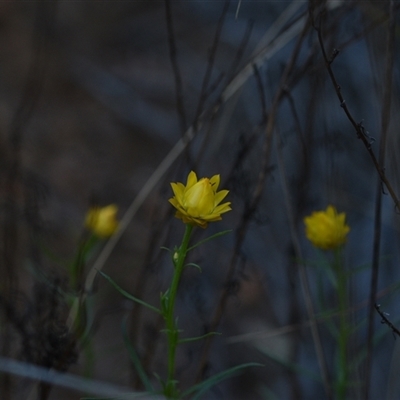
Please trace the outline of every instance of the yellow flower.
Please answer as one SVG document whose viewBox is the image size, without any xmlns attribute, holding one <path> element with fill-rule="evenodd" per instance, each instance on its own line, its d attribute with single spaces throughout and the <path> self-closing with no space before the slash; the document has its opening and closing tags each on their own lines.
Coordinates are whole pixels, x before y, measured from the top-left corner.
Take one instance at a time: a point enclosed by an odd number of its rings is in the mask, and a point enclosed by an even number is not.
<svg viewBox="0 0 400 400">
<path fill-rule="evenodd" d="M 85 226 L 88 230 L 92 231 L 95 235 L 101 238 L 106 238 L 111 236 L 117 231 L 118 227 L 118 222 L 116 216 L 118 211 L 118 207 L 113 204 L 103 207 L 92 207 L 88 212 L 86 216 L 85 222 Z"/>
<path fill-rule="evenodd" d="M 304 218 L 306 236 L 314 246 L 324 250 L 332 250 L 337 248 L 346 242 L 346 237 L 351 228 L 345 223 L 345 213 L 338 214 L 336 208 L 330 205 L 329 205 L 325 211 L 317 211 L 312 213 L 311 215 Z"/>
<path fill-rule="evenodd" d="M 220 175 L 215 175 L 210 178 L 203 178 L 198 180 L 195 172 L 191 171 L 188 176 L 186 186 L 182 183 L 170 183 L 175 197 L 168 200 L 177 210 L 175 216 L 180 219 L 185 223 L 199 226 L 203 228 L 207 227 L 208 222 L 214 222 L 222 219 L 221 214 L 231 211 L 230 202 L 220 204 L 222 200 L 226 197 L 229 192 L 228 190 L 217 191 L 220 181 Z"/>
</svg>

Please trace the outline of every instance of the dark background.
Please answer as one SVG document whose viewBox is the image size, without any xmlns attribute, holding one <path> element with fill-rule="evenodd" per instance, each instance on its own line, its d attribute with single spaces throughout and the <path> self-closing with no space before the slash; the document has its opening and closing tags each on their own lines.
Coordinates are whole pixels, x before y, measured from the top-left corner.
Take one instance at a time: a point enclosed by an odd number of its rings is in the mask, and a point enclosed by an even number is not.
<svg viewBox="0 0 400 400">
<path fill-rule="evenodd" d="M 300 265 L 306 268 L 331 383 L 335 376 L 335 339 L 321 311 L 334 310 L 337 300 L 324 265 L 331 257 L 313 248 L 305 239 L 303 217 L 330 204 L 346 214 L 351 230 L 345 250 L 345 264 L 349 271 L 352 333 L 349 348 L 352 370 L 349 398 L 363 398 L 366 371 L 368 307 L 374 233 L 380 232 L 378 302 L 394 324 L 399 320 L 398 262 L 399 216 L 388 190 L 380 187 L 378 175 L 369 154 L 345 114 L 327 72 L 317 34 L 308 22 L 308 7 L 321 27 L 328 56 L 341 49 L 331 65 L 353 118 L 365 128 L 365 138 L 378 158 L 385 108 L 391 110 L 384 146 L 385 150 L 384 171 L 395 193 L 399 194 L 399 28 L 396 1 L 393 8 L 394 49 L 387 51 L 390 10 L 387 1 L 332 1 L 328 2 L 284 1 L 62 1 L 0 2 L 0 159 L 2 306 L 2 356 L 58 369 L 56 365 L 43 362 L 53 323 L 65 325 L 69 308 L 51 291 L 52 285 L 67 288 L 68 274 L 60 259 L 70 260 L 81 234 L 86 211 L 93 200 L 101 205 L 118 204 L 120 218 L 149 181 L 155 183 L 104 265 L 104 271 L 129 292 L 156 305 L 161 291 L 167 287 L 171 274 L 171 261 L 161 246 L 172 247 L 180 242 L 185 226 L 174 218 L 168 199 L 172 196 L 169 181 L 184 181 L 192 168 L 201 176 L 221 175 L 221 187 L 229 189 L 233 210 L 206 230 L 196 229 L 195 241 L 227 228 L 233 232 L 199 247 L 191 257 L 203 270 L 187 269 L 181 283 L 176 311 L 185 336 L 200 335 L 210 329 L 217 316 L 219 336 L 213 340 L 208 352 L 201 341 L 179 349 L 177 375 L 184 389 L 195 383 L 203 354 L 203 378 L 244 362 L 261 362 L 265 367 L 250 369 L 208 392 L 206 399 L 316 399 L 325 397 L 299 275 Z M 158 320 L 121 297 L 106 281 L 96 280 L 96 294 L 91 297 L 92 348 L 77 348 L 78 359 L 65 362 L 69 372 L 142 391 L 122 338 L 122 321 L 128 317 L 129 335 L 147 370 L 164 376 L 165 345 Z M 374 313 L 375 338 L 370 383 L 370 398 L 399 398 L 397 344 L 389 327 Z M 3 395 L 13 399 L 28 398 L 36 382 L 14 375 L 2 381 Z M 192 142 L 162 163 L 188 129 L 196 134 Z M 84 394 L 54 386 L 48 399 L 79 398 Z M 382 188 L 382 222 L 374 227 L 376 199 Z M 387 76 L 392 75 L 390 103 L 383 102 Z M 386 70 L 387 53 L 393 57 L 393 72 Z M 27 343 L 38 350 L 27 355 Z M 268 137 L 270 119 L 274 125 Z M 49 307 L 57 312 L 49 317 Z"/>
</svg>

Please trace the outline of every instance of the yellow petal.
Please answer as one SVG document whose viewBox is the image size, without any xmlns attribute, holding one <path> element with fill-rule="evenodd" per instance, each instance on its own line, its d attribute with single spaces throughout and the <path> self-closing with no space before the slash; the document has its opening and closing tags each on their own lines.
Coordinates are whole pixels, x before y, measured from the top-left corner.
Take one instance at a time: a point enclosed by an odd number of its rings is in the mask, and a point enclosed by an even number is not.
<svg viewBox="0 0 400 400">
<path fill-rule="evenodd" d="M 346 224 L 345 219 L 346 215 L 343 213 L 338 214 L 336 208 L 330 205 L 323 211 L 317 211 L 312 213 L 311 215 L 304 218 L 305 230 L 306 236 L 311 242 L 315 246 L 324 250 L 332 250 L 344 244 L 346 240 L 347 233 L 350 231 L 350 227 Z"/>
<path fill-rule="evenodd" d="M 218 189 L 220 182 L 220 175 L 218 174 L 210 178 L 210 181 L 213 188 L 214 193 L 216 193 Z"/>
<path fill-rule="evenodd" d="M 202 178 L 198 180 L 196 173 L 192 170 L 187 177 L 186 186 L 180 182 L 170 184 L 174 195 L 169 201 L 172 206 L 177 210 L 175 216 L 180 219 L 185 223 L 201 226 L 202 228 L 206 227 L 208 222 L 213 221 L 221 220 L 221 214 L 231 210 L 230 202 L 220 204 L 230 191 L 224 190 L 217 192 L 220 182 L 220 175 L 215 175 L 210 178 Z"/>
<path fill-rule="evenodd" d="M 89 210 L 86 217 L 85 222 L 85 227 L 99 237 L 104 238 L 111 236 L 117 231 L 119 224 L 116 217 L 118 211 L 118 207 L 113 204 L 102 208 L 98 207 L 94 207 Z"/>
<path fill-rule="evenodd" d="M 183 198 L 185 187 L 182 183 L 171 183 L 171 186 L 175 196 L 178 202 L 181 203 Z"/>
<path fill-rule="evenodd" d="M 228 194 L 230 192 L 227 190 L 222 190 L 217 193 L 216 192 L 214 203 L 216 207 Z"/>
<path fill-rule="evenodd" d="M 230 204 L 232 203 L 228 202 L 226 203 L 224 203 L 218 206 L 214 209 L 213 214 L 221 214 L 227 212 L 231 210 Z"/>
<path fill-rule="evenodd" d="M 220 214 L 221 213 L 214 213 L 216 214 L 211 214 L 204 218 L 208 221 L 211 222 L 212 222 L 220 220 L 222 220 L 222 218 Z"/>
<path fill-rule="evenodd" d="M 196 173 L 193 171 L 192 170 L 189 174 L 187 179 L 186 190 L 190 188 L 195 185 L 198 181 Z"/>
</svg>

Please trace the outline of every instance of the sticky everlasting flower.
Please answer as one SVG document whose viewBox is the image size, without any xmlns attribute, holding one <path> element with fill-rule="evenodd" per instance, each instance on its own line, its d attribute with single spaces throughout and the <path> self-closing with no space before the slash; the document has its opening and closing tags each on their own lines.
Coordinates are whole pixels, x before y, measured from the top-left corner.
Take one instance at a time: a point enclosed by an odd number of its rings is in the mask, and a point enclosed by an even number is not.
<svg viewBox="0 0 400 400">
<path fill-rule="evenodd" d="M 317 211 L 312 213 L 311 215 L 304 218 L 306 236 L 314 246 L 324 250 L 332 250 L 337 248 L 346 242 L 346 237 L 351 228 L 345 223 L 345 213 L 338 214 L 334 206 L 329 205 L 325 211 Z"/>
<path fill-rule="evenodd" d="M 111 236 L 117 231 L 118 227 L 118 221 L 116 217 L 118 211 L 118 207 L 113 204 L 103 207 L 92 207 L 88 212 L 86 216 L 85 222 L 85 226 L 88 230 L 92 231 L 95 235 L 101 238 L 106 238 Z"/>
<path fill-rule="evenodd" d="M 168 200 L 177 210 L 175 217 L 180 219 L 185 223 L 199 226 L 203 228 L 207 227 L 208 222 L 214 222 L 222 219 L 221 214 L 231 211 L 230 202 L 220 204 L 222 200 L 226 197 L 229 192 L 228 190 L 222 190 L 217 192 L 220 181 L 220 175 L 215 175 L 210 178 L 202 178 L 198 180 L 195 172 L 191 171 L 188 176 L 186 186 L 182 183 L 170 183 L 175 197 Z"/>
</svg>

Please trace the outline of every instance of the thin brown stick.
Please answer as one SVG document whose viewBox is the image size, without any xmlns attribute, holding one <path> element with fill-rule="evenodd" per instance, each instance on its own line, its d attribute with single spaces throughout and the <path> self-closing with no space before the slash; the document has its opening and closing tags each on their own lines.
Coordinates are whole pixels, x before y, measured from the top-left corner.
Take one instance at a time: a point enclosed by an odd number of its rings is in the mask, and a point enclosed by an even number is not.
<svg viewBox="0 0 400 400">
<path fill-rule="evenodd" d="M 166 17 L 168 38 L 169 49 L 170 59 L 173 71 L 175 81 L 176 95 L 176 104 L 180 122 L 181 133 L 183 137 L 187 127 L 187 121 L 183 98 L 183 88 L 181 74 L 177 60 L 177 55 L 172 15 L 171 6 L 171 0 L 165 0 Z"/>
<path fill-rule="evenodd" d="M 384 169 L 380 164 L 372 149 L 371 143 L 371 139 L 368 135 L 366 130 L 361 122 L 357 123 L 350 111 L 342 94 L 341 87 L 337 81 L 337 80 L 331 66 L 334 60 L 339 53 L 340 50 L 334 49 L 331 56 L 329 58 L 326 52 L 324 42 L 322 35 L 321 18 L 320 19 L 320 25 L 317 27 L 313 20 L 313 26 L 317 33 L 319 42 L 326 68 L 336 92 L 336 94 L 340 102 L 340 106 L 344 111 L 348 119 L 356 132 L 357 138 L 361 140 L 367 151 L 373 163 L 382 183 L 388 191 L 395 204 L 396 209 L 400 211 L 400 202 L 391 184 L 387 178 Z"/>
<path fill-rule="evenodd" d="M 240 43 L 234 59 L 230 67 L 228 72 L 225 74 L 221 74 L 218 78 L 208 89 L 206 87 L 205 98 L 207 99 L 216 89 L 224 77 L 228 83 L 230 78 L 231 80 L 241 60 L 248 43 L 252 29 L 253 25 L 252 23 L 249 23 L 244 34 Z M 203 135 L 202 144 L 194 163 L 194 167 L 200 163 L 201 158 L 205 156 L 207 147 L 209 146 L 209 139 L 211 132 L 212 123 L 208 123 L 208 127 Z M 222 102 L 222 93 L 217 100 L 216 109 Z M 198 127 L 202 124 L 198 123 L 202 121 L 198 117 L 195 121 Z M 212 120 L 215 120 L 215 112 L 212 116 Z M 222 92 L 229 86 L 229 83 Z M 203 106 L 204 109 L 204 103 Z"/>
<path fill-rule="evenodd" d="M 93 283 L 98 271 L 102 269 L 105 263 L 140 207 L 164 175 L 184 152 L 187 146 L 197 134 L 197 132 L 192 124 L 186 131 L 184 137 L 178 140 L 148 179 L 121 219 L 117 233 L 111 237 L 100 253 L 88 274 L 85 283 L 85 293 L 92 293 Z M 226 86 L 219 99 L 205 110 L 200 117 L 199 127 L 207 120 L 213 120 L 216 116 L 221 106 L 233 97 L 233 96 L 247 81 L 250 77 L 249 68 L 252 74 L 253 66 L 261 64 L 266 60 L 270 58 L 300 32 L 302 20 L 297 22 L 289 28 L 279 37 L 266 44 L 255 57 L 250 60 L 242 70 L 238 72 Z"/>
<path fill-rule="evenodd" d="M 214 38 L 213 43 L 209 52 L 208 62 L 203 80 L 201 89 L 199 97 L 199 101 L 197 106 L 197 110 L 195 114 L 195 120 L 194 125 L 197 122 L 204 108 L 204 105 L 207 99 L 207 94 L 210 81 L 212 73 L 214 67 L 215 59 L 219 43 L 223 25 L 224 25 L 225 18 L 229 8 L 230 0 L 225 0 L 225 1 L 217 26 Z"/>
<path fill-rule="evenodd" d="M 369 400 L 373 344 L 374 326 L 374 304 L 376 304 L 376 295 L 378 284 L 379 264 L 380 256 L 382 205 L 382 185 L 379 180 L 377 184 L 376 195 L 374 229 L 374 234 L 370 288 L 369 306 L 368 315 L 367 353 L 365 371 L 364 399 Z M 395 28 L 396 30 L 394 2 L 391 0 L 389 8 L 389 20 L 387 34 L 387 42 L 384 90 L 383 96 L 381 118 L 381 129 L 379 153 L 379 161 L 380 165 L 384 166 L 385 160 L 387 137 L 390 119 L 392 92 L 392 85 L 395 45 Z"/>
<path fill-rule="evenodd" d="M 393 333 L 399 336 L 400 336 L 400 330 L 396 328 L 386 316 L 385 313 L 380 310 L 380 306 L 379 304 L 375 304 L 374 307 L 381 317 L 382 318 L 382 322 L 390 327 Z"/>
<path fill-rule="evenodd" d="M 294 332 L 299 331 L 310 326 L 312 322 L 310 320 L 306 320 L 295 324 L 286 325 L 275 329 L 270 329 L 242 334 L 237 335 L 227 338 L 227 343 L 230 344 L 248 342 L 260 339 L 273 337 Z M 324 324 L 329 320 L 340 317 L 342 315 L 350 315 L 361 310 L 367 309 L 369 302 L 368 298 L 367 298 L 348 308 L 344 313 L 336 310 L 326 313 L 326 311 L 315 315 L 316 321 L 319 324 Z M 382 298 L 393 292 L 394 290 L 398 290 L 398 285 L 397 283 L 381 290 L 377 294 L 377 299 Z M 380 305 L 376 304 L 373 307 L 380 309 Z M 382 316 L 382 310 L 378 313 Z M 385 316 L 385 324 L 388 319 Z M 392 322 L 388 326 L 392 327 Z"/>
<path fill-rule="evenodd" d="M 316 315 L 313 304 L 309 282 L 306 269 L 304 263 L 298 263 L 298 267 L 300 278 L 300 282 L 307 311 L 310 322 L 310 328 L 314 341 L 314 345 L 323 381 L 326 394 L 328 399 L 332 399 L 332 392 L 329 381 L 328 370 L 317 325 L 318 324 Z M 289 225 L 291 238 L 297 260 L 303 260 L 304 258 L 302 254 L 301 247 L 296 228 L 296 220 L 293 208 L 293 203 L 286 174 L 282 151 L 282 143 L 279 135 L 277 135 L 277 150 L 279 170 L 282 183 L 282 187 Z"/>
<path fill-rule="evenodd" d="M 256 186 L 250 204 L 245 209 L 238 228 L 236 232 L 235 247 L 236 250 L 232 256 L 225 281 L 226 285 L 221 294 L 215 311 L 211 319 L 210 326 L 210 331 L 215 331 L 220 323 L 230 292 L 229 288 L 235 274 L 237 261 L 247 230 L 251 217 L 257 209 L 263 190 L 265 182 L 269 169 L 269 163 L 272 137 L 274 132 L 275 120 L 280 103 L 284 96 L 285 90 L 288 84 L 289 77 L 294 68 L 299 52 L 310 26 L 309 21 L 303 21 L 303 27 L 297 41 L 291 57 L 283 73 L 278 90 L 276 94 L 268 116 L 268 121 L 265 130 L 265 138 L 262 152 L 263 158 Z M 202 379 L 207 363 L 208 355 L 211 348 L 212 336 L 205 341 L 203 352 L 196 376 L 197 382 Z"/>
</svg>

